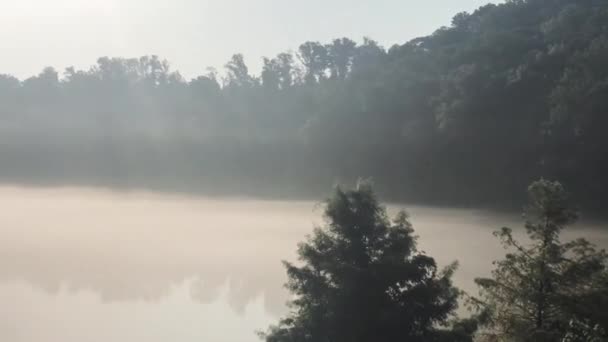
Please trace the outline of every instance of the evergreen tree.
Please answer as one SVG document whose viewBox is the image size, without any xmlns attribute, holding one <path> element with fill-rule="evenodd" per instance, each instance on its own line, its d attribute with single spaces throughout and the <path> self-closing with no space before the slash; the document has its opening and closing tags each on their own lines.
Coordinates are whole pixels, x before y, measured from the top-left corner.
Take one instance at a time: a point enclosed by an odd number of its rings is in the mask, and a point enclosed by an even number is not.
<svg viewBox="0 0 608 342">
<path fill-rule="evenodd" d="M 294 296 L 290 304 L 291 313 L 262 337 L 268 342 L 291 341 L 339 342 L 404 341 L 470 341 L 471 328 L 463 324 L 453 331 L 437 329 L 438 325 L 445 324 L 457 308 L 459 292 L 452 284 L 451 278 L 456 268 L 454 264 L 440 271 L 434 259 L 418 251 L 412 227 L 405 212 L 398 213 L 391 223 L 384 208 L 380 205 L 369 185 L 361 185 L 355 190 L 343 191 L 338 188 L 325 205 L 326 226 L 318 228 L 308 240 L 300 245 L 298 251 L 300 261 L 297 265 L 285 262 L 289 279 L 287 286 Z"/>
<path fill-rule="evenodd" d="M 528 190 L 530 203 L 525 212 L 525 227 L 530 244 L 522 244 L 515 239 L 511 228 L 503 228 L 495 234 L 509 252 L 503 260 L 494 262 L 495 268 L 491 278 L 475 279 L 481 290 L 481 298 L 477 301 L 485 308 L 487 329 L 484 335 L 492 341 L 560 341 L 569 329 L 571 320 L 579 318 L 585 313 L 577 309 L 576 304 L 579 299 L 598 294 L 593 285 L 597 278 L 602 276 L 607 259 L 604 251 L 597 251 L 593 245 L 584 239 L 579 239 L 564 243 L 560 241 L 560 234 L 565 227 L 573 223 L 578 216 L 568 203 L 568 197 L 562 185 L 558 182 L 541 180 L 531 184 Z"/>
</svg>

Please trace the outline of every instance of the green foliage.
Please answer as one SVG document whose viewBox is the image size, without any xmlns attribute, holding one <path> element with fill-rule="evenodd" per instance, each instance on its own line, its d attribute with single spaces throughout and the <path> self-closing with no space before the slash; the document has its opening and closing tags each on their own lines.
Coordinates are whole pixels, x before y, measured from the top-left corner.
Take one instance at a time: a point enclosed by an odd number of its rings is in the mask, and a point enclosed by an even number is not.
<svg viewBox="0 0 608 342">
<path fill-rule="evenodd" d="M 470 13 L 457 13 L 448 27 L 387 49 L 367 37 L 358 42 L 344 37 L 328 42 L 303 42 L 295 52 L 285 52 L 264 59 L 260 75 L 252 75 L 242 54 L 234 54 L 223 72 L 207 74 L 186 81 L 163 60 L 153 55 L 130 59 L 102 57 L 88 70 L 67 69 L 63 76 L 51 68 L 23 81 L 0 75 L 0 155 L 3 166 L 0 176 L 40 180 L 37 170 L 46 169 L 45 177 L 66 178 L 65 169 L 73 170 L 78 178 L 139 174 L 145 185 L 193 190 L 196 185 L 267 195 L 269 191 L 317 196 L 334 181 L 353 182 L 360 176 L 376 178 L 379 192 L 391 199 L 473 205 L 481 204 L 514 205 L 522 200 L 515 190 L 542 176 L 562 180 L 585 207 L 598 206 L 608 189 L 608 145 L 605 140 L 608 105 L 608 2 L 604 0 L 522 0 L 486 5 Z M 160 172 L 167 165 L 181 165 L 184 169 Z M 57 156 L 44 161 L 39 155 Z M 115 160 L 129 160 L 122 165 Z"/>
<path fill-rule="evenodd" d="M 575 320 L 571 320 L 568 331 L 562 341 L 563 342 L 604 342 L 608 341 L 608 336 L 604 330 L 598 325 L 592 325 Z"/>
<path fill-rule="evenodd" d="M 298 251 L 300 262 L 296 264 L 285 262 L 289 279 L 287 286 L 294 296 L 290 304 L 291 313 L 267 333 L 262 335 L 268 342 L 283 341 L 394 341 L 398 340 L 417 341 L 470 341 L 472 332 L 477 328 L 473 322 L 460 322 L 451 330 L 438 329 L 438 325 L 446 324 L 456 308 L 459 291 L 452 286 L 451 278 L 456 268 L 455 264 L 440 271 L 433 258 L 417 251 L 413 229 L 405 212 L 401 212 L 391 221 L 368 185 L 362 184 L 355 190 L 344 191 L 338 188 L 325 205 L 326 226 L 317 229 L 307 241 L 299 245 Z"/>
<path fill-rule="evenodd" d="M 250 87 L 255 84 L 255 80 L 250 74 L 247 66 L 244 60 L 244 56 L 241 54 L 235 54 L 229 62 L 225 66 L 227 73 L 227 86 L 232 87 Z"/>
<path fill-rule="evenodd" d="M 575 212 L 568 203 L 567 195 L 561 183 L 541 180 L 533 183 L 528 189 L 529 204 L 525 212 L 526 221 L 525 226 L 529 244 L 522 244 L 515 239 L 511 228 L 505 228 L 495 233 L 505 248 L 509 250 L 504 259 L 494 262 L 495 268 L 491 278 L 475 279 L 481 290 L 481 298 L 477 302 L 485 311 L 484 322 L 488 328 L 483 335 L 492 341 L 560 341 L 566 334 L 573 335 L 571 321 L 578 319 L 598 319 L 593 316 L 595 312 L 580 308 L 580 303 L 605 299 L 607 288 L 597 282 L 605 275 L 605 269 L 608 258 L 604 251 L 597 251 L 593 245 L 582 238 L 568 242 L 561 242 L 559 238 L 562 230 L 576 220 Z"/>
</svg>

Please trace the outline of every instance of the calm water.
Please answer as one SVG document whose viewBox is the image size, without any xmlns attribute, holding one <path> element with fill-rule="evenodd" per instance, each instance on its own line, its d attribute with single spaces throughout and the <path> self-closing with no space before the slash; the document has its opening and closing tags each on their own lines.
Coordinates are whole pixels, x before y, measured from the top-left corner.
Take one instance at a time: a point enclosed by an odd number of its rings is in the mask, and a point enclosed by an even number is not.
<svg viewBox="0 0 608 342">
<path fill-rule="evenodd" d="M 265 328 L 283 313 L 287 295 L 282 286 L 285 279 L 280 259 L 294 260 L 296 244 L 321 222 L 322 208 L 315 202 L 287 202 L 193 198 L 138 192 L 114 192 L 86 189 L 42 189 L 1 187 L 0 195 L 0 341 L 23 342 L 193 341 L 257 341 L 254 331 Z M 489 274 L 492 260 L 505 254 L 491 234 L 493 229 L 506 225 L 520 228 L 518 215 L 501 215 L 482 211 L 408 206 L 422 248 L 444 265 L 456 259 L 461 265 L 456 277 L 457 285 L 474 293 L 473 277 Z M 601 232 L 599 223 L 585 222 L 569 232 L 568 236 L 583 236 L 604 247 L 608 246 L 608 230 Z"/>
</svg>

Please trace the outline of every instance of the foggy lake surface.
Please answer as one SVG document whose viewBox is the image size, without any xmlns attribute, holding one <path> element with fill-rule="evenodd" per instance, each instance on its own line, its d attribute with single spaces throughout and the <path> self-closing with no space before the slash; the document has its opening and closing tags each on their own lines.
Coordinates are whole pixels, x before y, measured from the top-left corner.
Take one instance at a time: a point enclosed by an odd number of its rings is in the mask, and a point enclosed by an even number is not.
<svg viewBox="0 0 608 342">
<path fill-rule="evenodd" d="M 307 201 L 276 201 L 190 197 L 157 193 L 112 191 L 78 188 L 23 188 L 0 186 L 0 327 L 0 341 L 23 342 L 193 341 L 216 341 L 237 342 L 258 341 L 254 331 L 265 329 L 285 313 L 286 292 L 282 286 L 286 279 L 281 260 L 295 260 L 296 245 L 316 226 L 323 223 L 321 202 Z M 505 225 L 522 232 L 520 215 L 499 214 L 480 210 L 437 208 L 409 205 L 390 205 L 389 212 L 407 208 L 419 238 L 419 248 L 434 257 L 443 266 L 457 259 L 460 264 L 455 280 L 458 286 L 474 294 L 473 278 L 489 274 L 492 260 L 502 257 L 505 253 L 491 232 Z M 587 221 L 564 233 L 566 238 L 582 236 L 603 247 L 608 246 L 608 230 L 601 230 L 603 223 Z"/>
</svg>

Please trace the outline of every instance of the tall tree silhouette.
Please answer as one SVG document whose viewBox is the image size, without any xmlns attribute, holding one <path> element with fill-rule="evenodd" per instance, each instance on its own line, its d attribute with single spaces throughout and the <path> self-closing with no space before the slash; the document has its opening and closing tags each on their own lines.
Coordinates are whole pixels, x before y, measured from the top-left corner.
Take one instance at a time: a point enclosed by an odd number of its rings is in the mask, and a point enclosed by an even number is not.
<svg viewBox="0 0 608 342">
<path fill-rule="evenodd" d="M 602 277 L 608 259 L 604 251 L 596 251 L 593 245 L 584 239 L 579 239 L 564 243 L 560 241 L 560 232 L 576 220 L 577 215 L 568 202 L 567 195 L 561 183 L 542 180 L 532 183 L 528 189 L 529 203 L 525 213 L 526 220 L 525 227 L 530 243 L 525 245 L 516 240 L 510 228 L 505 228 L 495 233 L 505 247 L 510 250 L 505 259 L 495 262 L 496 267 L 491 278 L 480 278 L 476 280 L 482 291 L 482 304 L 487 311 L 489 330 L 486 335 L 504 341 L 560 341 L 566 333 L 571 320 L 592 318 L 580 310 L 579 301 L 585 297 L 588 303 L 590 298 L 605 298 L 608 288 L 596 288 L 594 283 L 598 277 Z"/>
<path fill-rule="evenodd" d="M 399 212 L 391 222 L 368 184 L 361 184 L 357 189 L 344 191 L 338 188 L 325 205 L 326 226 L 317 229 L 307 241 L 299 245 L 298 251 L 300 262 L 296 264 L 285 262 L 289 279 L 287 286 L 296 298 L 290 303 L 291 313 L 263 336 L 268 342 L 283 341 L 394 341 L 398 340 L 417 341 L 467 341 L 470 337 L 465 333 L 455 333 L 445 330 L 439 330 L 437 326 L 445 323 L 456 308 L 459 291 L 452 286 L 451 277 L 456 268 L 455 264 L 440 271 L 433 258 L 417 251 L 413 229 L 405 212 Z"/>
</svg>

